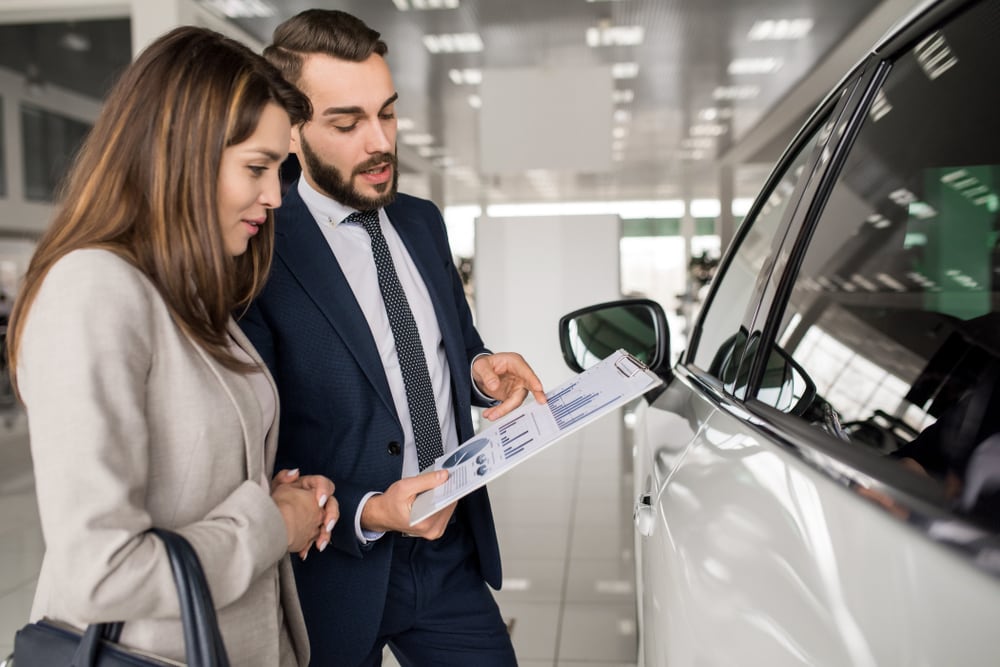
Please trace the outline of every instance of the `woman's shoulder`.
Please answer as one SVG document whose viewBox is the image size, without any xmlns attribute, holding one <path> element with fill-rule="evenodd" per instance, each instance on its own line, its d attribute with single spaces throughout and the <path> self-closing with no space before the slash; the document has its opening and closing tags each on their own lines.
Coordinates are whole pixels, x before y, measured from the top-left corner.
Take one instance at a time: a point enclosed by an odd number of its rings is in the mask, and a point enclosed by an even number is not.
<svg viewBox="0 0 1000 667">
<path fill-rule="evenodd" d="M 56 274 L 111 275 L 136 275 L 140 273 L 136 267 L 119 254 L 108 249 L 92 247 L 93 248 L 82 248 L 71 251 L 60 258 L 53 264 L 49 272 L 50 275 Z"/>
<path fill-rule="evenodd" d="M 39 306 L 48 303 L 57 308 L 90 310 L 95 308 L 106 314 L 116 311 L 130 311 L 135 315 L 136 306 L 147 312 L 150 303 L 160 300 L 156 289 L 140 270 L 123 257 L 110 250 L 95 248 L 73 250 L 57 260 L 43 278 L 35 303 Z"/>
</svg>

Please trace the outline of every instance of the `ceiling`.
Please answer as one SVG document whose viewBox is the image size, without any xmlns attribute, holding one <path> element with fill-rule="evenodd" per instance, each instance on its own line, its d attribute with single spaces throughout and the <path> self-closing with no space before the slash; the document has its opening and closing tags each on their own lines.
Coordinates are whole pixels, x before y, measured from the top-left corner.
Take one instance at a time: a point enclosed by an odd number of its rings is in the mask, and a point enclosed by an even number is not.
<svg viewBox="0 0 1000 667">
<path fill-rule="evenodd" d="M 400 146 L 401 161 L 408 184 L 444 199 L 439 204 L 662 199 L 718 196 L 718 157 L 730 155 L 772 117 L 782 116 L 781 124 L 739 157 L 734 173 L 734 196 L 751 197 L 803 116 L 847 68 L 831 69 L 820 84 L 807 89 L 802 84 L 876 12 L 891 0 L 491 0 L 254 0 L 251 4 L 275 10 L 271 17 L 232 19 L 239 27 L 265 45 L 278 22 L 308 7 L 337 8 L 356 14 L 381 33 L 389 45 L 388 59 L 400 97 L 396 112 L 408 128 L 400 132 L 401 142 L 417 134 L 432 136 L 431 144 Z M 582 136 L 574 140 L 609 144 L 613 158 L 608 169 L 541 171 L 500 174 L 479 173 L 477 155 L 480 110 L 469 104 L 481 84 L 454 83 L 452 70 L 479 70 L 486 78 L 492 69 L 566 66 L 626 66 L 635 76 L 613 80 L 616 136 Z M 98 98 L 131 57 L 127 18 L 83 21 L 0 25 L 0 66 Z M 424 45 L 425 34 L 479 33 L 484 48 L 477 53 L 431 53 Z M 750 40 L 755 21 L 812 21 L 805 39 Z M 588 29 L 640 26 L 645 34 L 641 45 L 587 46 Z M 753 58 L 774 70 L 766 73 L 731 73 L 731 63 L 738 58 Z M 588 112 L 567 99 L 558 112 L 571 133 L 576 115 Z M 421 11 L 411 5 L 457 5 L 457 7 Z M 233 0 L 198 0 L 211 4 L 232 6 Z M 515 150 L 519 127 L 508 128 Z M 895 8 L 914 4 L 913 0 L 892 0 Z M 746 99 L 724 99 L 725 93 L 746 95 Z M 871 39 L 846 62 L 858 59 Z M 794 109 L 788 99 L 798 91 Z M 786 29 L 797 24 L 771 24 Z"/>
</svg>

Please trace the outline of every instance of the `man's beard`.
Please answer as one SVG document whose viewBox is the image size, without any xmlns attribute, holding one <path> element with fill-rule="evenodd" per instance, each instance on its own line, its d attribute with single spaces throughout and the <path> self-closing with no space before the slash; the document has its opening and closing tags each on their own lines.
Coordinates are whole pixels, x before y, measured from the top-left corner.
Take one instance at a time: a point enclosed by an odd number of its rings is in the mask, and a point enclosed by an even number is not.
<svg viewBox="0 0 1000 667">
<path fill-rule="evenodd" d="M 334 166 L 324 162 L 311 148 L 300 132 L 299 139 L 301 155 L 316 186 L 326 194 L 342 205 L 362 211 L 378 209 L 394 201 L 397 191 L 398 179 L 397 156 L 389 153 L 380 153 L 354 168 L 350 180 L 345 180 Z M 391 181 L 373 186 L 377 191 L 386 190 L 378 196 L 373 198 L 362 195 L 352 185 L 353 177 L 380 164 L 390 164 L 392 171 Z"/>
</svg>

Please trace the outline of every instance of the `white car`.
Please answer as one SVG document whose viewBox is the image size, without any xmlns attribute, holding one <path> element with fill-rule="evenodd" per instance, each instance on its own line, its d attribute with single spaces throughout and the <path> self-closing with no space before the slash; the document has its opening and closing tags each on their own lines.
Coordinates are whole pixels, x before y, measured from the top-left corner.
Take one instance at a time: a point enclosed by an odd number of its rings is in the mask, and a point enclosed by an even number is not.
<svg viewBox="0 0 1000 667">
<path fill-rule="evenodd" d="M 670 369 L 667 324 L 659 304 L 636 299 L 589 307 L 563 317 L 559 333 L 568 365 L 579 371 L 618 348 L 628 349 L 668 381 L 636 407 L 635 507 L 640 659 L 647 665 L 963 666 L 1000 665 L 1000 277 L 1000 0 L 938 2 L 924 7 L 882 42 L 829 94 L 788 147 L 727 250 L 680 361 Z"/>
</svg>

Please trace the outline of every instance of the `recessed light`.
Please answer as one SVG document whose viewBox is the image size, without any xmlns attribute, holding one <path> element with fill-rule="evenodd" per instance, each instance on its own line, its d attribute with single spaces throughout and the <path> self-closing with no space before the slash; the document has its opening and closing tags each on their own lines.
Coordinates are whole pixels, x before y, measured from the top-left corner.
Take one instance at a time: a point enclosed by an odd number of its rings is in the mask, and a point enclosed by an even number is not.
<svg viewBox="0 0 1000 667">
<path fill-rule="evenodd" d="M 479 85 L 482 81 L 482 71 L 478 69 L 470 68 L 466 69 L 453 69 L 449 70 L 449 77 L 454 84 L 458 85 Z"/>
<path fill-rule="evenodd" d="M 767 74 L 776 71 L 781 67 L 782 63 L 781 59 L 772 57 L 761 57 L 757 58 L 739 58 L 732 60 L 728 66 L 727 71 L 731 75 Z"/>
<path fill-rule="evenodd" d="M 623 62 L 612 65 L 612 77 L 615 79 L 629 79 L 637 77 L 639 68 L 638 63 L 632 62 Z"/>
<path fill-rule="evenodd" d="M 276 11 L 269 3 L 262 0 L 203 0 L 203 4 L 208 8 L 217 11 L 230 18 L 252 18 L 271 17 L 275 15 Z"/>
<path fill-rule="evenodd" d="M 471 107 L 475 109 L 478 109 L 482 107 L 482 100 L 480 96 L 473 94 L 468 97 L 468 102 Z"/>
<path fill-rule="evenodd" d="M 397 131 L 403 132 L 411 130 L 415 128 L 415 123 L 412 118 L 404 117 L 400 117 L 397 121 Z"/>
<path fill-rule="evenodd" d="M 423 36 L 423 42 L 428 51 L 434 54 L 441 53 L 471 53 L 483 51 L 484 47 L 481 37 L 476 33 L 456 33 L 452 34 L 428 35 Z"/>
<path fill-rule="evenodd" d="M 759 94 L 760 90 L 758 86 L 746 85 L 740 86 L 719 86 L 713 92 L 713 98 L 717 100 L 744 100 L 754 98 Z"/>
<path fill-rule="evenodd" d="M 813 20 L 806 18 L 796 19 L 761 20 L 755 22 L 748 33 L 748 38 L 753 41 L 774 40 L 796 40 L 806 38 L 813 26 Z"/>
<path fill-rule="evenodd" d="M 393 0 L 394 5 L 401 11 L 406 11 L 410 9 L 419 10 L 453 9 L 459 7 L 459 0 Z"/>
<path fill-rule="evenodd" d="M 716 137 L 726 133 L 726 125 L 711 123 L 694 124 L 690 129 L 690 134 L 694 137 Z"/>
<path fill-rule="evenodd" d="M 622 139 L 627 136 L 627 132 L 626 128 L 622 127 L 614 127 L 612 130 L 612 136 L 616 139 Z"/>
<path fill-rule="evenodd" d="M 589 46 L 594 48 L 606 46 L 633 46 L 642 44 L 644 40 L 644 28 L 640 26 L 618 26 L 602 25 L 595 27 L 588 28 L 586 32 L 586 42 Z"/>
<path fill-rule="evenodd" d="M 614 121 L 621 124 L 627 123 L 631 121 L 632 116 L 631 112 L 625 109 L 618 109 L 614 111 L 613 116 Z"/>
</svg>

